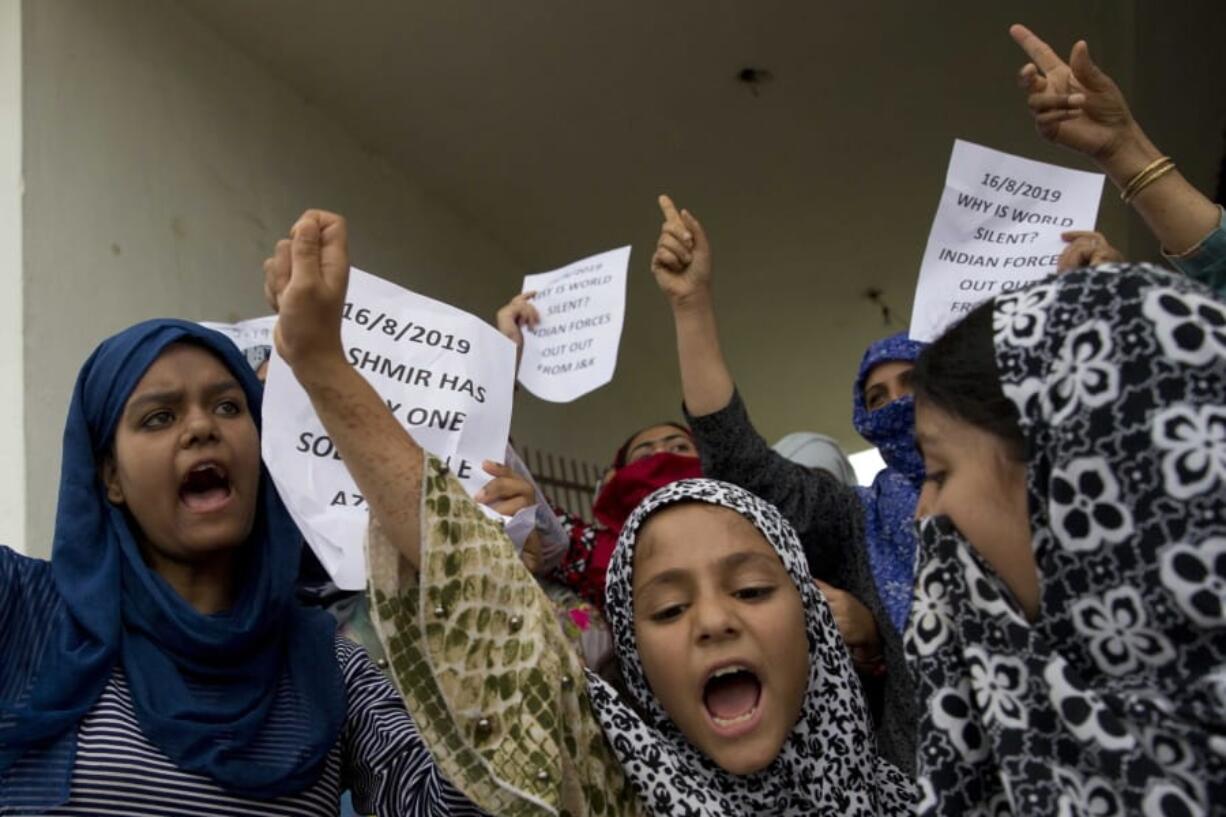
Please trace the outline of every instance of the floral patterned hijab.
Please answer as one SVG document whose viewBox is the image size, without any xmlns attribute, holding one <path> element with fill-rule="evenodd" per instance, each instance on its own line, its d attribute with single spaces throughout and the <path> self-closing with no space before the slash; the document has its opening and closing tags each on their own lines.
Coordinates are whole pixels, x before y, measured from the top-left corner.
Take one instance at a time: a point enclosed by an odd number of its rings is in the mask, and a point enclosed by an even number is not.
<svg viewBox="0 0 1226 817">
<path fill-rule="evenodd" d="M 1017 407 L 1027 448 L 1032 540 L 1041 586 L 1039 619 L 1029 624 L 1000 578 L 943 517 L 922 523 L 917 588 L 905 647 L 922 696 L 918 765 L 923 797 L 919 815 L 1193 815 L 1226 813 L 1226 308 L 1200 285 L 1144 265 L 1116 265 L 1071 273 L 994 300 L 995 356 L 1004 393 Z"/>
<path fill-rule="evenodd" d="M 772 505 L 739 487 L 709 479 L 691 479 L 673 483 L 649 495 L 626 522 L 609 569 L 606 606 L 624 681 L 633 703 L 626 701 L 601 678 L 589 672 L 588 687 L 592 703 L 611 746 L 650 814 L 695 817 L 837 815 L 847 817 L 912 814 L 915 797 L 914 783 L 878 756 L 863 693 L 830 610 L 810 578 L 804 553 L 794 531 Z M 763 771 L 744 776 L 729 774 L 692 746 L 666 714 L 650 689 L 637 649 L 633 613 L 632 582 L 635 545 L 646 520 L 659 509 L 680 502 L 702 502 L 732 509 L 750 521 L 776 550 L 804 603 L 810 668 L 808 689 L 800 718 L 775 761 Z"/>
</svg>

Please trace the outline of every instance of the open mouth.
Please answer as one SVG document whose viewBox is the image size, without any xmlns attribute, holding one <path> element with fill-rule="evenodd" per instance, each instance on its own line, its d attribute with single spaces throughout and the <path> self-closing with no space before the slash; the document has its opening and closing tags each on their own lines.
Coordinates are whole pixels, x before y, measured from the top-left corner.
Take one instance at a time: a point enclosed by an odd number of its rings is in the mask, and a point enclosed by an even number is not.
<svg viewBox="0 0 1226 817">
<path fill-rule="evenodd" d="M 180 486 L 179 493 L 180 500 L 189 510 L 199 513 L 206 513 L 218 510 L 227 504 L 231 496 L 231 483 L 225 469 L 218 464 L 209 462 L 195 466 L 186 474 Z"/>
<path fill-rule="evenodd" d="M 762 690 L 761 681 L 753 671 L 742 665 L 731 665 L 717 670 L 709 676 L 704 686 L 703 697 L 705 707 L 714 724 L 722 729 L 731 729 L 752 723 L 758 713 Z"/>
</svg>

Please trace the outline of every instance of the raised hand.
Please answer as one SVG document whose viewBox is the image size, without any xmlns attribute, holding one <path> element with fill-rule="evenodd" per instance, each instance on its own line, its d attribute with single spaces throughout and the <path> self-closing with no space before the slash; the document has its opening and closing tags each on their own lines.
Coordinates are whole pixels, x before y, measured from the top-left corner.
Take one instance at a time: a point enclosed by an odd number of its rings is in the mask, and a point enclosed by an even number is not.
<svg viewBox="0 0 1226 817">
<path fill-rule="evenodd" d="M 711 251 L 705 232 L 696 218 L 686 210 L 679 211 L 667 195 L 661 195 L 657 200 L 664 218 L 656 250 L 652 257 L 651 268 L 657 283 L 675 308 L 686 306 L 693 302 L 709 300 L 711 287 Z"/>
<path fill-rule="evenodd" d="M 521 348 L 523 343 L 522 327 L 534 328 L 539 324 L 540 318 L 538 311 L 531 301 L 535 296 L 537 292 L 531 291 L 518 294 L 496 312 L 496 327 L 505 336 Z"/>
<path fill-rule="evenodd" d="M 1009 33 L 1031 60 L 1019 71 L 1018 80 L 1033 114 L 1037 130 L 1044 138 L 1087 155 L 1101 162 L 1109 159 L 1136 135 L 1136 124 L 1120 89 L 1090 58 L 1088 46 L 1083 39 L 1075 43 L 1067 63 L 1060 58 L 1051 47 L 1023 25 L 1012 25 Z"/>
<path fill-rule="evenodd" d="M 1080 268 L 1095 266 L 1100 264 L 1125 261 L 1124 256 L 1117 249 L 1113 247 L 1101 233 L 1094 231 L 1069 231 L 1062 234 L 1062 239 L 1068 242 L 1058 261 L 1057 274 Z"/>
<path fill-rule="evenodd" d="M 494 478 L 480 489 L 474 497 L 475 501 L 485 505 L 504 516 L 513 516 L 520 511 L 536 503 L 536 492 L 531 482 L 508 466 L 486 460 L 482 465 L 482 469 Z M 530 572 L 534 573 L 541 567 L 543 543 L 538 531 L 533 530 L 525 540 L 520 554 L 521 560 Z"/>
<path fill-rule="evenodd" d="M 294 369 L 345 360 L 340 332 L 342 310 L 348 285 L 349 263 L 346 222 L 341 216 L 321 210 L 307 210 L 291 228 L 290 237 L 277 242 L 274 255 L 264 261 L 266 299 L 279 316 L 273 338 L 278 352 Z"/>
<path fill-rule="evenodd" d="M 1068 63 L 1063 62 L 1048 45 L 1022 25 L 1013 25 L 1009 33 L 1032 60 L 1020 70 L 1019 83 L 1025 91 L 1039 133 L 1047 139 L 1089 155 L 1120 191 L 1126 191 L 1142 172 L 1164 157 L 1133 117 L 1118 86 L 1092 62 L 1086 43 L 1080 40 L 1073 47 Z M 1169 170 L 1131 194 L 1131 203 L 1169 254 L 1180 255 L 1201 243 L 1219 227 L 1221 215 L 1219 207 L 1198 191 L 1176 170 Z M 1080 251 L 1071 247 L 1066 255 Z"/>
<path fill-rule="evenodd" d="M 523 354 L 523 338 L 522 327 L 534 328 L 539 324 L 540 318 L 538 310 L 531 302 L 537 292 L 531 291 L 518 294 L 496 312 L 495 321 L 498 330 L 516 345 L 516 369 Z"/>
</svg>

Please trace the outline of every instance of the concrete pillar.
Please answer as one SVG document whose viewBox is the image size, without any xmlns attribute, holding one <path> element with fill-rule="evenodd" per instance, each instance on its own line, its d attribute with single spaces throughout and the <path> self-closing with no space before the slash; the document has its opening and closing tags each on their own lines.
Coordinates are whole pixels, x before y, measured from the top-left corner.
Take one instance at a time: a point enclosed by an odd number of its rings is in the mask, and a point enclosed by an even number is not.
<svg viewBox="0 0 1226 817">
<path fill-rule="evenodd" d="M 25 529 L 26 499 L 25 420 L 23 395 L 24 373 L 22 210 L 23 188 L 22 133 L 22 0 L 0 0 L 0 388 L 4 397 L 0 400 L 0 543 L 27 553 Z"/>
</svg>

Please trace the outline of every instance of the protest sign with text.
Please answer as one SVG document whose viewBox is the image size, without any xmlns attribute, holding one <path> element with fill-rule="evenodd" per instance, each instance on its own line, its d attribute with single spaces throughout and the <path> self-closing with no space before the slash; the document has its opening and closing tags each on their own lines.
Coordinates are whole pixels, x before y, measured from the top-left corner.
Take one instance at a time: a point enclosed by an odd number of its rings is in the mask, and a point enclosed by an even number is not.
<svg viewBox="0 0 1226 817">
<path fill-rule="evenodd" d="M 249 364 L 255 369 L 269 359 L 273 343 L 273 332 L 276 321 L 276 314 L 230 324 L 215 322 L 201 322 L 202 325 L 226 335 L 232 340 L 245 355 Z"/>
<path fill-rule="evenodd" d="M 533 302 L 541 318 L 538 326 L 525 330 L 519 382 L 537 397 L 554 402 L 569 402 L 608 383 L 613 378 L 624 319 L 627 270 L 631 248 L 627 246 L 586 258 L 554 271 L 524 277 L 523 291 L 536 291 Z"/>
<path fill-rule="evenodd" d="M 342 316 L 342 340 L 348 361 L 369 381 L 414 440 L 426 450 L 444 459 L 471 494 L 492 478 L 481 469 L 482 460 L 503 461 L 510 429 L 515 355 L 514 345 L 487 323 L 457 309 L 352 268 Z M 357 590 L 365 587 L 364 539 L 368 522 L 366 504 L 290 368 L 274 351 L 264 396 L 263 455 L 282 499 L 318 557 L 340 589 Z"/>
<path fill-rule="evenodd" d="M 1007 154 L 961 140 L 955 140 L 943 192 L 922 262 L 912 312 L 910 335 L 915 340 L 930 341 L 983 300 L 1054 273 L 1064 245 L 1061 235 L 1064 231 L 1094 229 L 1104 176 L 1060 167 Z"/>
</svg>

